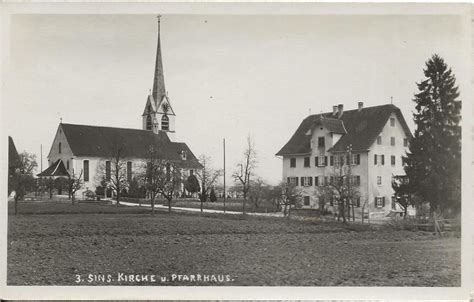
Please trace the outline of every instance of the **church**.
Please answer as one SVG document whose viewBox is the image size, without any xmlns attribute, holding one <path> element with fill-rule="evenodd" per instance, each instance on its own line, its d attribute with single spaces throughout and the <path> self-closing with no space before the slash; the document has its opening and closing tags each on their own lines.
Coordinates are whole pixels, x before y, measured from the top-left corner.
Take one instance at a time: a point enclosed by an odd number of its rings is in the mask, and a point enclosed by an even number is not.
<svg viewBox="0 0 474 302">
<path fill-rule="evenodd" d="M 158 152 L 158 156 L 163 159 L 178 163 L 185 177 L 193 175 L 196 169 L 203 168 L 186 143 L 176 141 L 175 120 L 176 116 L 165 89 L 160 38 L 160 20 L 158 16 L 158 31 L 157 48 L 153 87 L 146 99 L 145 106 L 142 116 L 142 129 L 133 129 L 60 123 L 57 129 L 51 148 L 47 157 L 49 167 L 40 173 L 38 177 L 67 177 L 74 174 L 78 175 L 82 174 L 83 186 L 76 194 L 80 196 L 87 190 L 95 191 L 102 178 L 110 177 L 110 159 L 120 146 L 126 166 L 127 181 L 131 181 L 138 171 L 143 167 L 143 163 L 149 148 L 153 145 Z M 100 170 L 102 166 L 106 167 L 105 174 Z"/>
</svg>

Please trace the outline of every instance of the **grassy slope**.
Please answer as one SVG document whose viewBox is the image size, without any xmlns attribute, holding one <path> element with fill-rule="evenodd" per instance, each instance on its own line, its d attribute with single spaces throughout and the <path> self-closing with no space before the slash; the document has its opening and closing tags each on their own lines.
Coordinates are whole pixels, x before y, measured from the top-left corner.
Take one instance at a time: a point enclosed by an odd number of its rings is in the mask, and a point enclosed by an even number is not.
<svg viewBox="0 0 474 302">
<path fill-rule="evenodd" d="M 159 212 L 155 218 L 136 211 L 141 209 L 124 208 L 101 205 L 76 205 L 74 210 L 61 209 L 55 212 L 84 212 L 102 209 L 103 214 L 45 214 L 59 206 L 48 204 L 21 204 L 21 210 L 43 211 L 44 215 L 27 215 L 9 216 L 8 245 L 8 285 L 74 284 L 74 274 L 84 275 L 91 273 L 112 274 L 116 276 L 116 272 L 167 275 L 176 274 L 230 274 L 234 281 L 223 285 L 304 285 L 327 286 L 335 285 L 398 286 L 458 286 L 460 282 L 460 240 L 455 238 L 438 239 L 429 234 L 403 231 L 373 230 L 367 227 L 356 227 L 350 230 L 339 224 L 290 221 L 280 219 L 209 216 L 205 217 Z M 173 283 L 177 285 L 196 285 L 196 283 Z M 198 283 L 208 285 L 216 283 Z"/>
</svg>

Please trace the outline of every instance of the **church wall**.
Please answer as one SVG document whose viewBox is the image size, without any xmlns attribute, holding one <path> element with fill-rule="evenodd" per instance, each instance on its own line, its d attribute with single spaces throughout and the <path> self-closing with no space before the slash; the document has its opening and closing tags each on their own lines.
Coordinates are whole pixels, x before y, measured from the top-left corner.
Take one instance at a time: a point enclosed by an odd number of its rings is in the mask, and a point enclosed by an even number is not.
<svg viewBox="0 0 474 302">
<path fill-rule="evenodd" d="M 68 143 L 61 126 L 59 126 L 55 137 L 52 144 L 48 158 L 48 166 L 49 166 L 59 159 L 63 160 L 62 161 L 67 169 L 67 164 L 69 161 L 69 168 L 68 173 L 72 168 L 72 158 L 73 156 L 72 151 Z M 59 143 L 61 143 L 61 152 L 59 152 Z"/>
</svg>

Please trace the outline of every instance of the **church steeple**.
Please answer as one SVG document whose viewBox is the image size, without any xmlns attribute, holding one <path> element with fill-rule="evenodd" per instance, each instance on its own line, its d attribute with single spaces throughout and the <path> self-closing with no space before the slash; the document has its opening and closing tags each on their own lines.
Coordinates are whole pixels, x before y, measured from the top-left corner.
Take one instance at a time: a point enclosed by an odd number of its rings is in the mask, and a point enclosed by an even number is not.
<svg viewBox="0 0 474 302">
<path fill-rule="evenodd" d="M 158 37 L 153 86 L 153 88 L 147 98 L 144 111 L 142 115 L 143 129 L 158 133 L 162 132 L 166 133 L 171 140 L 174 140 L 175 132 L 175 114 L 171 106 L 170 101 L 165 89 L 163 70 L 161 49 L 160 32 L 160 16 L 158 16 Z"/>
<path fill-rule="evenodd" d="M 162 58 L 161 50 L 160 33 L 160 21 L 161 15 L 157 15 L 158 23 L 158 30 L 157 49 L 155 67 L 153 87 L 153 93 L 152 95 L 155 101 L 155 102 L 159 103 L 166 94 L 163 71 Z"/>
</svg>

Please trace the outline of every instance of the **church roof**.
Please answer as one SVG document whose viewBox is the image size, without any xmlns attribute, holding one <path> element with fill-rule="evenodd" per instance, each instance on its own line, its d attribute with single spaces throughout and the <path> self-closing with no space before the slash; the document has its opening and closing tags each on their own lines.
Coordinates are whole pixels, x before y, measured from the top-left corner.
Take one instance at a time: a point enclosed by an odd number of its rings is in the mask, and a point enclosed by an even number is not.
<svg viewBox="0 0 474 302">
<path fill-rule="evenodd" d="M 49 177 L 60 176 L 69 176 L 69 174 L 62 160 L 60 158 L 56 161 L 49 167 L 45 170 L 38 174 L 37 176 Z"/>
<path fill-rule="evenodd" d="M 20 158 L 16 148 L 13 140 L 11 136 L 8 137 L 9 141 L 9 145 L 8 162 L 9 168 L 17 168 L 20 162 Z"/>
<path fill-rule="evenodd" d="M 407 136 L 411 138 L 412 135 L 399 108 L 391 104 L 383 105 L 352 110 L 344 111 L 342 116 L 339 120 L 347 133 L 344 135 L 341 128 L 335 124 L 327 127 L 332 133 L 342 133 L 343 135 L 333 147 L 327 151 L 331 152 L 337 152 L 346 151 L 347 146 L 352 145 L 352 150 L 357 151 L 364 151 L 368 150 L 382 130 L 391 114 L 395 113 Z M 297 154 L 306 154 L 311 152 L 311 136 L 306 133 L 316 124 L 320 122 L 322 116 L 323 120 L 329 119 L 334 120 L 332 112 L 328 112 L 309 116 L 305 118 L 290 139 L 281 149 L 276 155 L 279 156 Z"/>
<path fill-rule="evenodd" d="M 150 146 L 153 145 L 158 151 L 160 157 L 164 159 L 178 162 L 185 168 L 200 168 L 201 166 L 196 157 L 185 143 L 171 142 L 166 133 L 162 132 L 156 134 L 151 131 L 134 129 L 82 125 L 64 124 L 60 124 L 69 145 L 74 156 L 80 156 L 101 157 L 103 158 L 112 157 L 118 148 L 122 147 L 124 157 L 139 158 L 145 158 Z M 187 153 L 186 160 L 182 160 L 181 155 L 183 151 Z"/>
</svg>

